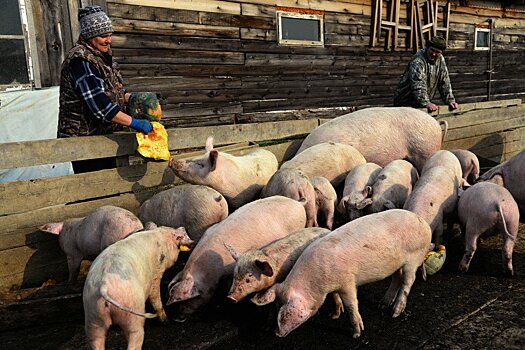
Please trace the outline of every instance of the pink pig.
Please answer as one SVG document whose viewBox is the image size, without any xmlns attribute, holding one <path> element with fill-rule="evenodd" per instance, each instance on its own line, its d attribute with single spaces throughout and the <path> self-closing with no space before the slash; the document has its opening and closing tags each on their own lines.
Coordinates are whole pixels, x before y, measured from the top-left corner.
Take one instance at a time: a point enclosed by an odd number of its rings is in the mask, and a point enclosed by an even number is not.
<svg viewBox="0 0 525 350">
<path fill-rule="evenodd" d="M 79 218 L 68 219 L 62 222 L 49 223 L 40 227 L 40 230 L 46 232 L 58 235 L 59 244 L 61 248 L 67 256 L 67 260 L 69 272 L 69 282 L 75 281 L 78 276 L 81 263 L 83 259 L 93 260 L 108 246 L 122 239 L 131 233 L 143 229 L 143 225 L 139 219 L 131 212 L 125 209 L 114 206 L 101 206 L 85 217 Z"/>
<path fill-rule="evenodd" d="M 281 165 L 280 169 L 293 169 L 300 170 L 306 175 L 310 177 L 317 176 L 322 176 L 329 180 L 335 189 L 339 184 L 343 182 L 348 172 L 358 165 L 366 163 L 366 161 L 362 154 L 355 148 L 346 144 L 330 142 L 324 142 L 313 146 L 301 153 L 297 153 L 293 158 L 285 162 Z"/>
<path fill-rule="evenodd" d="M 251 152 L 243 156 L 234 156 L 224 152 L 220 152 L 213 149 L 213 137 L 209 136 L 206 142 L 205 152 L 204 156 L 191 160 L 178 160 L 171 158 L 168 165 L 174 172 L 177 176 L 191 184 L 204 185 L 211 187 L 216 190 L 224 196 L 230 206 L 234 209 L 238 208 L 258 197 L 261 190 L 278 168 L 278 163 L 275 155 L 271 152 L 261 148 Z"/>
<path fill-rule="evenodd" d="M 187 248 L 192 242 L 182 227 L 177 229 L 166 227 L 160 227 L 152 230 L 136 233 L 110 246 L 97 257 L 90 268 L 83 290 L 83 301 L 85 317 L 85 330 L 90 343 L 93 349 L 104 349 L 105 338 L 110 325 L 117 325 L 121 327 L 128 342 L 128 349 L 140 349 L 143 343 L 145 318 L 152 318 L 158 316 L 161 321 L 165 322 L 167 318 L 163 308 L 160 293 L 160 282 L 165 270 L 171 267 L 177 260 L 180 248 Z M 157 314 L 145 313 L 145 303 L 148 298 Z"/>
<path fill-rule="evenodd" d="M 357 166 L 349 172 L 346 178 L 342 197 L 337 208 L 340 213 L 346 215 L 350 222 L 366 214 L 361 210 L 357 210 L 357 204 L 364 200 L 368 194 L 367 188 L 372 186 L 375 180 L 383 168 L 374 163 L 366 163 Z"/>
<path fill-rule="evenodd" d="M 418 267 L 422 265 L 430 246 L 431 232 L 429 225 L 418 215 L 402 209 L 392 209 L 384 212 L 373 214 L 351 221 L 312 243 L 305 249 L 284 281 L 273 286 L 265 292 L 257 295 L 253 300 L 257 305 L 263 305 L 271 302 L 278 298 L 281 306 L 278 314 L 276 335 L 284 337 L 314 315 L 323 304 L 327 295 L 334 292 L 338 293 L 353 322 L 353 337 L 359 337 L 364 329 L 363 322 L 358 310 L 357 290 L 359 286 L 381 280 L 392 275 L 392 281 L 381 303 L 384 308 L 393 304 L 392 317 L 398 317 L 405 309 L 409 292 L 415 280 Z"/>
<path fill-rule="evenodd" d="M 520 212 L 520 221 L 525 223 L 525 188 L 524 184 L 525 174 L 525 150 L 524 150 L 501 164 L 494 167 L 482 175 L 477 181 L 489 181 L 503 186 L 511 193 L 518 205 Z"/>
<path fill-rule="evenodd" d="M 472 152 L 468 150 L 460 149 L 453 149 L 449 151 L 454 154 L 458 159 L 461 165 L 463 176 L 463 184 L 468 186 L 476 183 L 480 173 L 480 166 L 479 161 L 476 155 Z"/>
<path fill-rule="evenodd" d="M 302 203 L 284 196 L 273 196 L 248 203 L 235 211 L 223 221 L 209 228 L 194 249 L 182 271 L 176 275 L 169 285 L 169 297 L 167 304 L 177 303 L 177 319 L 183 321 L 212 299 L 221 279 L 232 277 L 235 264 L 235 261 L 227 247 L 228 245 L 234 248 L 237 252 L 242 253 L 252 249 L 260 248 L 273 241 L 305 227 L 306 221 L 306 214 Z"/>
<path fill-rule="evenodd" d="M 337 194 L 334 188 L 330 182 L 326 178 L 319 176 L 315 176 L 311 178 L 311 182 L 315 191 L 316 198 L 317 216 L 317 221 L 324 223 L 324 227 L 325 227 L 331 230 L 333 225 L 334 219 L 335 209 L 337 202 Z"/>
<path fill-rule="evenodd" d="M 197 185 L 181 185 L 158 193 L 142 203 L 137 212 L 140 219 L 144 222 L 152 221 L 158 225 L 173 227 L 184 227 L 192 240 L 198 241 L 207 229 L 214 224 L 223 220 L 228 216 L 228 206 L 224 197 L 217 191 L 207 186 Z"/>
<path fill-rule="evenodd" d="M 413 163 L 419 172 L 428 158 L 439 149 L 446 133 L 448 124 L 444 121 L 439 122 L 425 112 L 410 107 L 375 107 L 361 110 L 334 118 L 316 128 L 306 137 L 297 153 L 298 154 L 317 144 L 325 142 L 333 142 L 351 145 L 359 151 L 367 161 L 383 166 L 396 159 L 405 159 Z M 440 124 L 446 125 L 443 133 Z"/>
<path fill-rule="evenodd" d="M 469 266 L 477 247 L 477 242 L 478 238 L 485 238 L 500 233 L 503 240 L 502 256 L 507 274 L 511 276 L 514 274 L 512 259 L 513 248 L 517 238 L 519 222 L 519 212 L 518 207 L 510 192 L 502 186 L 488 182 L 482 182 L 469 187 L 462 195 L 459 200 L 458 207 L 458 213 L 462 232 L 465 234 L 465 252 L 459 266 L 460 272 L 466 272 Z"/>
</svg>

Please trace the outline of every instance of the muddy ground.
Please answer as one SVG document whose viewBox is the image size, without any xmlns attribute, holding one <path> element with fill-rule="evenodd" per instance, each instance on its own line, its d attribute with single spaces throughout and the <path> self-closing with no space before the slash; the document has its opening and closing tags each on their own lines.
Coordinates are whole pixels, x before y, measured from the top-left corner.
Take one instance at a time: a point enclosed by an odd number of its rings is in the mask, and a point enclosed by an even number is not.
<svg viewBox="0 0 525 350">
<path fill-rule="evenodd" d="M 258 308 L 246 301 L 235 305 L 218 298 L 196 317 L 183 323 L 172 322 L 166 326 L 153 319 L 146 320 L 144 349 L 408 349 L 525 349 L 525 252 L 525 226 L 522 224 L 514 255 L 514 268 L 518 275 L 512 279 L 504 277 L 501 256 L 501 240 L 497 237 L 482 242 L 466 275 L 459 274 L 456 269 L 462 254 L 461 237 L 451 238 L 447 244 L 447 258 L 443 269 L 424 282 L 419 275 L 411 291 L 405 313 L 393 320 L 387 311 L 378 310 L 377 305 L 388 287 L 389 279 L 361 287 L 358 292 L 359 308 L 366 329 L 359 339 L 352 339 L 351 325 L 346 312 L 338 321 L 330 318 L 331 305 L 328 300 L 316 316 L 284 338 L 277 338 L 268 326 L 269 307 Z M 44 287 L 18 295 L 18 300 L 0 309 L 0 349 L 88 349 L 83 327 L 82 285 L 66 287 L 58 285 Z M 125 349 L 126 343 L 119 329 L 111 328 L 105 344 L 108 349 Z M 170 278 L 182 266 L 182 262 L 167 273 L 162 285 L 165 291 Z"/>
</svg>

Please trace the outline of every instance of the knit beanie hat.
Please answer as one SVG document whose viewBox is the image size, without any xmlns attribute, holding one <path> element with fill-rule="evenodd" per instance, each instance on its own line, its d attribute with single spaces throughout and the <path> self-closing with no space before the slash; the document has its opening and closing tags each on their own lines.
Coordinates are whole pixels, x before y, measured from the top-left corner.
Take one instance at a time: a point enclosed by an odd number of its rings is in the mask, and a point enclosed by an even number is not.
<svg viewBox="0 0 525 350">
<path fill-rule="evenodd" d="M 107 33 L 111 33 L 114 31 L 110 19 L 100 6 L 88 6 L 84 8 L 80 8 L 78 13 L 78 17 L 80 28 L 80 33 L 84 39 L 88 40 L 94 37 Z"/>
<path fill-rule="evenodd" d="M 443 51 L 446 49 L 446 41 L 443 37 L 439 36 L 434 36 L 432 39 L 427 42 L 427 46 L 429 47 L 433 47 Z"/>
</svg>

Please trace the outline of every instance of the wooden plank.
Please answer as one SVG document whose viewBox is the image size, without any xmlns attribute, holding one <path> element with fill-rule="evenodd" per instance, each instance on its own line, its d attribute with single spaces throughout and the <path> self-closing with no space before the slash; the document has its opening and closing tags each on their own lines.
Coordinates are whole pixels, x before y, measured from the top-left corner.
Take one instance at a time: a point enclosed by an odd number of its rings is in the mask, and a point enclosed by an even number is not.
<svg viewBox="0 0 525 350">
<path fill-rule="evenodd" d="M 123 4 L 128 5 L 135 5 L 156 7 L 172 9 L 178 9 L 198 11 L 213 12 L 223 13 L 240 14 L 240 5 L 231 1 L 203 0 L 108 0 L 107 3 Z"/>
<path fill-rule="evenodd" d="M 524 116 L 513 118 L 508 120 L 498 121 L 487 123 L 480 125 L 471 125 L 470 127 L 466 128 L 453 129 L 448 131 L 446 136 L 446 140 L 450 140 L 461 139 L 466 137 L 470 137 L 484 135 L 490 135 L 490 134 L 515 128 L 521 127 L 525 125 L 525 114 Z"/>
<path fill-rule="evenodd" d="M 181 23 L 188 23 L 199 24 L 199 12 L 196 11 L 186 10 L 171 9 L 155 7 L 108 3 L 108 16 L 114 20 L 117 18 L 164 22 Z"/>
</svg>

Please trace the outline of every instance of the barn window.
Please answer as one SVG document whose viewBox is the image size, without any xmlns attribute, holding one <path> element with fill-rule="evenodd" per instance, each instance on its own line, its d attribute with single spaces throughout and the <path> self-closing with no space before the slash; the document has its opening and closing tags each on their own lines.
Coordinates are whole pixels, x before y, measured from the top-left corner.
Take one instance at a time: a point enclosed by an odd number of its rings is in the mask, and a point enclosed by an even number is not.
<svg viewBox="0 0 525 350">
<path fill-rule="evenodd" d="M 22 21 L 25 17 L 25 12 L 24 1 L 19 2 L 18 0 L 4 0 L 2 3 L 2 11 L 0 11 L 0 51 L 2 54 L 0 56 L 0 90 L 4 90 L 7 88 L 24 86 L 29 86 L 30 80 L 28 66 L 28 62 L 26 54 L 27 50 L 27 44 L 26 37 L 23 30 L 23 25 L 28 26 Z"/>
<path fill-rule="evenodd" d="M 490 45 L 490 30 L 489 28 L 481 27 L 476 27 L 475 30 L 475 50 L 488 50 Z"/>
<path fill-rule="evenodd" d="M 321 11 L 294 9 L 289 9 L 285 11 L 277 10 L 278 38 L 280 44 L 287 45 L 312 45 L 321 46 L 324 44 L 323 35 L 323 12 Z"/>
</svg>

